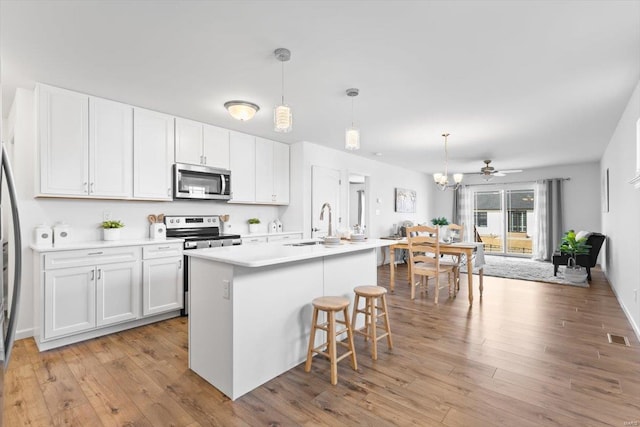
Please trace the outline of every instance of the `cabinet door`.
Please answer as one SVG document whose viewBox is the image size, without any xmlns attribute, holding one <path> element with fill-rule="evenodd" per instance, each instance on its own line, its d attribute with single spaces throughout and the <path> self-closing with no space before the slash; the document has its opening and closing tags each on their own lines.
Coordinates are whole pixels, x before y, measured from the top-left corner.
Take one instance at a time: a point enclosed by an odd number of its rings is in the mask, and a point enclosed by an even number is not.
<svg viewBox="0 0 640 427">
<path fill-rule="evenodd" d="M 133 160 L 133 108 L 127 105 L 97 98 L 91 97 L 89 101 L 89 154 L 90 164 L 89 195 L 99 197 L 107 197 L 130 198 L 132 194 Z"/>
<path fill-rule="evenodd" d="M 86 331 L 96 327 L 96 318 L 95 305 L 96 301 L 95 286 L 95 270 L 93 266 L 85 267 L 69 268 L 49 271 L 45 271 L 44 334 L 45 339 Z"/>
<path fill-rule="evenodd" d="M 255 180 L 256 176 L 255 171 L 256 162 L 255 151 L 255 138 L 253 136 L 232 131 L 230 134 L 230 159 L 232 202 L 248 202 L 252 203 L 255 202 Z"/>
<path fill-rule="evenodd" d="M 163 114 L 134 107 L 134 198 L 161 200 L 172 200 L 172 166 L 174 162 L 174 117 Z"/>
<path fill-rule="evenodd" d="M 281 143 L 274 142 L 273 147 L 273 184 L 274 202 L 277 204 L 289 204 L 290 178 L 290 158 L 289 145 Z"/>
<path fill-rule="evenodd" d="M 140 266 L 140 262 L 129 262 L 125 263 L 108 264 L 98 266 L 96 271 L 97 287 L 96 308 L 97 326 L 102 326 L 129 320 L 133 320 L 140 317 L 140 297 L 141 291 Z"/>
<path fill-rule="evenodd" d="M 88 195 L 88 96 L 65 90 L 42 85 L 38 85 L 37 90 L 37 127 L 38 143 L 40 151 L 40 193 L 56 195 Z"/>
<path fill-rule="evenodd" d="M 204 163 L 208 166 L 224 169 L 230 169 L 229 159 L 230 155 L 229 150 L 229 130 L 208 125 L 204 125 L 203 153 Z"/>
<path fill-rule="evenodd" d="M 183 308 L 184 297 L 183 280 L 183 257 L 177 258 L 162 258 L 147 260 L 143 261 L 143 316 L 147 316 Z"/>
<path fill-rule="evenodd" d="M 255 148 L 255 157 L 256 161 L 255 168 L 255 186 L 256 202 L 266 203 L 270 203 L 274 202 L 273 180 L 273 169 L 274 165 L 273 160 L 273 147 L 275 143 L 273 141 L 262 138 L 256 137 Z"/>
<path fill-rule="evenodd" d="M 176 162 L 200 165 L 204 162 L 203 149 L 203 124 L 198 122 L 179 118 L 175 118 L 175 156 Z"/>
</svg>

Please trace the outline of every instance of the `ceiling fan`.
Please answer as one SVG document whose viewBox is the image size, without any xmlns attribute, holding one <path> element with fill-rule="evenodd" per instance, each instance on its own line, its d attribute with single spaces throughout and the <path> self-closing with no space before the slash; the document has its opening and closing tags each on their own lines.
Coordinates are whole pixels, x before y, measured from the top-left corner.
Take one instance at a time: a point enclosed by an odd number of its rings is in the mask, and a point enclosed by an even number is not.
<svg viewBox="0 0 640 427">
<path fill-rule="evenodd" d="M 519 173 L 523 171 L 521 169 L 507 170 L 497 171 L 494 167 L 490 165 L 491 160 L 484 160 L 485 165 L 480 169 L 480 175 L 482 175 L 485 180 L 489 180 L 495 176 L 499 177 L 506 176 L 506 174 L 515 173 Z"/>
</svg>

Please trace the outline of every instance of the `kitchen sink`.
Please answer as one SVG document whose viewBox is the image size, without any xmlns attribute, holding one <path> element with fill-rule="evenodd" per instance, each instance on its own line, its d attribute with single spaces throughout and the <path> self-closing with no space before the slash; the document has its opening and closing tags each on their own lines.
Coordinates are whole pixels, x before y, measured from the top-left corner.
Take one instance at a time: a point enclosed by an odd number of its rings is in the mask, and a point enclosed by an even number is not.
<svg viewBox="0 0 640 427">
<path fill-rule="evenodd" d="M 303 246 L 309 246 L 318 245 L 322 243 L 323 242 L 317 241 L 309 241 L 305 242 L 302 242 L 287 244 L 284 246 L 296 246 L 294 247 Z"/>
</svg>

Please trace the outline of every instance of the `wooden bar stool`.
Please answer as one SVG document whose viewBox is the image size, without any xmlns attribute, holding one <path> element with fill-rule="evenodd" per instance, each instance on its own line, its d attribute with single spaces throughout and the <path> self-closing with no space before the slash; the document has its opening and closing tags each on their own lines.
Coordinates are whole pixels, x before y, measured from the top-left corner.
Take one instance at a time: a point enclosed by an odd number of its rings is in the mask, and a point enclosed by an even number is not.
<svg viewBox="0 0 640 427">
<path fill-rule="evenodd" d="M 355 328 L 358 313 L 364 314 L 365 318 L 365 326 L 360 330 L 354 328 L 354 333 L 359 333 L 365 336 L 365 341 L 371 338 L 372 344 L 372 356 L 373 360 L 377 360 L 377 341 L 387 336 L 388 349 L 393 349 L 386 299 L 386 289 L 379 286 L 361 286 L 354 288 L 355 298 L 353 311 L 352 324 Z M 383 327 L 385 332 L 381 335 L 377 335 L 377 318 L 383 317 Z M 359 301 L 361 297 L 365 299 L 365 308 L 359 309 Z M 377 304 L 379 299 L 381 306 Z"/>
<path fill-rule="evenodd" d="M 337 384 L 337 362 L 350 355 L 353 369 L 357 371 L 357 363 L 352 331 L 348 313 L 349 299 L 343 297 L 329 296 L 316 298 L 311 302 L 314 308 L 313 313 L 312 326 L 305 368 L 305 372 L 310 372 L 314 352 L 322 355 L 330 359 L 331 381 L 332 386 Z M 322 345 L 314 348 L 315 336 L 317 328 L 323 330 L 327 333 L 327 340 Z M 327 312 L 327 322 L 318 325 L 319 310 Z M 349 350 L 337 358 L 336 344 L 341 345 Z M 344 343 L 340 341 L 336 341 L 336 336 L 347 332 L 348 342 Z M 341 310 L 343 314 L 344 320 L 337 320 L 335 314 Z M 342 324 L 346 328 L 336 331 L 336 323 Z"/>
</svg>

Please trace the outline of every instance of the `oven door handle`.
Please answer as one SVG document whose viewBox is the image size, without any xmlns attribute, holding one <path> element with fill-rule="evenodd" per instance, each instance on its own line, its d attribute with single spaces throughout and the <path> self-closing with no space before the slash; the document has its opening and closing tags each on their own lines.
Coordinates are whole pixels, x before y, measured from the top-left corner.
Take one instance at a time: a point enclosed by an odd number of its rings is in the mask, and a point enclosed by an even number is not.
<svg viewBox="0 0 640 427">
<path fill-rule="evenodd" d="M 220 175 L 221 181 L 221 194 L 224 195 L 226 194 L 226 176 L 223 174 Z"/>
</svg>

